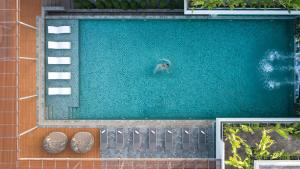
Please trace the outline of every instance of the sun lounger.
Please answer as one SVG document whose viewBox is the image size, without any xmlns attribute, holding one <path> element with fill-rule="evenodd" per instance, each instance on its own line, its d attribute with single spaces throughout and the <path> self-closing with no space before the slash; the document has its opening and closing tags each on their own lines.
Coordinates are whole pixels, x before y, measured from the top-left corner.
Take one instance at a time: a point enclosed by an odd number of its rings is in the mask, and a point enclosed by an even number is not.
<svg viewBox="0 0 300 169">
<path fill-rule="evenodd" d="M 108 134 L 107 129 L 103 128 L 102 130 L 101 128 L 101 147 L 106 148 L 108 147 Z"/>
<path fill-rule="evenodd" d="M 71 58 L 69 57 L 48 57 L 48 64 L 63 64 L 68 65 L 66 64 L 71 64 Z"/>
<path fill-rule="evenodd" d="M 60 34 L 67 33 L 71 33 L 71 27 L 69 26 L 48 26 L 48 33 L 51 34 Z"/>
<path fill-rule="evenodd" d="M 122 149 L 124 145 L 124 129 L 122 128 L 118 128 L 116 131 L 116 148 L 118 149 Z"/>
<path fill-rule="evenodd" d="M 58 88 L 48 88 L 48 95 L 71 95 L 71 88 L 69 87 L 58 87 L 60 88 L 56 87 Z"/>
<path fill-rule="evenodd" d="M 141 135 L 139 129 L 133 129 L 133 149 L 136 150 L 140 149 L 141 145 Z"/>
<path fill-rule="evenodd" d="M 149 150 L 151 151 L 155 151 L 157 147 L 157 130 L 154 128 L 150 128 L 149 130 L 148 128 L 149 146 Z"/>
<path fill-rule="evenodd" d="M 198 140 L 199 144 L 207 144 L 207 130 L 203 128 L 199 128 Z"/>
<path fill-rule="evenodd" d="M 173 133 L 172 129 L 165 129 L 165 150 L 167 151 L 171 151 L 173 148 Z"/>
<path fill-rule="evenodd" d="M 48 72 L 48 79 L 51 80 L 67 80 L 71 79 L 71 72 Z"/>
<path fill-rule="evenodd" d="M 207 144 L 207 129 L 203 128 L 199 128 L 198 131 L 198 150 L 203 150 Z"/>
<path fill-rule="evenodd" d="M 48 41 L 48 48 L 51 49 L 71 49 L 71 42 L 60 42 L 52 41 Z"/>
<path fill-rule="evenodd" d="M 190 147 L 191 135 L 191 130 L 188 128 L 182 128 L 182 146 L 183 150 L 190 150 L 191 146 Z"/>
</svg>

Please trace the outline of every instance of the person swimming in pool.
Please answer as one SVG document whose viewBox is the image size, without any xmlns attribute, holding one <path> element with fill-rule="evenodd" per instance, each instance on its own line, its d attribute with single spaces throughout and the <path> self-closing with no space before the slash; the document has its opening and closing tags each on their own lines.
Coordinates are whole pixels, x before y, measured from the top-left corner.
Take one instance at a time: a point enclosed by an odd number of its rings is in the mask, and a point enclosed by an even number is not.
<svg viewBox="0 0 300 169">
<path fill-rule="evenodd" d="M 161 72 L 165 72 L 169 73 L 169 69 L 171 65 L 171 62 L 167 59 L 160 59 L 158 64 L 156 66 L 153 72 L 155 74 Z"/>
</svg>

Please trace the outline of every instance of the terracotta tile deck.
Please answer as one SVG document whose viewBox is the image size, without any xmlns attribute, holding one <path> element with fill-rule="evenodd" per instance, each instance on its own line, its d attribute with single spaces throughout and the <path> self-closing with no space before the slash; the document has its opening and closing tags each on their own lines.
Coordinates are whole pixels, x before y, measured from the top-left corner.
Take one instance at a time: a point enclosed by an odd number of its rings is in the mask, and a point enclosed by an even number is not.
<svg viewBox="0 0 300 169">
<path fill-rule="evenodd" d="M 20 158 L 99 158 L 99 141 L 99 129 L 90 129 L 64 128 L 39 128 L 31 132 L 20 137 Z M 68 145 L 67 148 L 64 152 L 56 155 L 52 155 L 46 152 L 42 149 L 42 142 L 44 138 L 47 134 L 51 132 L 52 131 L 59 131 L 63 132 L 68 136 L 69 140 L 70 140 L 75 133 L 79 131 L 88 131 L 92 133 L 94 137 L 95 141 L 95 143 L 92 150 L 89 152 L 85 154 L 77 154 L 73 152 L 72 151 Z"/>
<path fill-rule="evenodd" d="M 19 133 L 21 133 L 36 126 L 36 99 L 34 96 L 33 98 L 22 100 L 19 101 Z"/>
<path fill-rule="evenodd" d="M 0 3 L 0 169 L 12 169 L 16 168 L 17 154 L 17 126 L 16 119 L 17 115 L 16 110 L 16 56 L 17 43 L 16 32 L 16 15 L 17 17 L 16 2 L 13 0 L 2 0 Z"/>
<path fill-rule="evenodd" d="M 169 160 L 171 161 L 158 160 L 154 161 L 154 160 L 145 161 L 139 160 L 116 160 L 112 161 L 98 160 L 74 160 L 71 159 L 67 160 L 20 160 L 19 165 L 20 169 L 31 169 L 35 168 L 52 169 L 56 168 L 57 169 L 213 169 L 216 167 L 216 163 L 212 161 L 205 160 L 175 161 Z"/>
</svg>

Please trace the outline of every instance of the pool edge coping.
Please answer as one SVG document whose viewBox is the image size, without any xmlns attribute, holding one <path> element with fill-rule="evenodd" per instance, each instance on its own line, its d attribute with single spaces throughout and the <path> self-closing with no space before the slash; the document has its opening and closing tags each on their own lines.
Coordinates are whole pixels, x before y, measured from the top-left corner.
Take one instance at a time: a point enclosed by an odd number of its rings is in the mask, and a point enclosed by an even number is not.
<svg viewBox="0 0 300 169">
<path fill-rule="evenodd" d="M 37 41 L 37 71 L 37 106 L 36 104 L 37 109 L 36 113 L 38 118 L 37 119 L 37 126 L 44 127 L 50 126 L 61 127 L 82 127 L 82 126 L 90 128 L 95 127 L 110 125 L 116 126 L 123 125 L 144 125 L 151 122 L 151 125 L 161 125 L 168 126 L 176 124 L 183 125 L 192 125 L 198 122 L 212 122 L 216 119 L 211 119 L 195 120 L 191 119 L 181 120 L 157 120 L 153 119 L 133 120 L 122 119 L 118 120 L 78 120 L 74 119 L 68 120 L 46 120 L 45 115 L 45 83 L 45 71 L 44 67 L 45 63 L 45 19 L 87 19 L 91 18 L 96 19 L 153 19 L 186 19 L 190 18 L 195 19 L 211 19 L 211 16 L 194 16 L 176 15 L 172 16 L 156 15 L 137 15 L 133 16 L 123 15 L 110 16 L 104 15 L 91 15 L 90 17 L 85 15 L 67 16 L 51 16 L 47 16 L 47 11 L 64 11 L 63 7 L 46 7 L 42 8 L 42 16 L 37 18 L 37 28 L 38 32 L 36 37 Z M 241 16 L 236 16 L 230 17 L 226 16 L 225 18 L 232 19 L 244 19 L 250 17 Z M 295 19 L 291 17 L 278 17 L 277 15 L 276 19 Z M 256 17 L 251 17 L 253 19 L 266 19 L 265 16 L 261 17 L 254 16 Z M 223 17 L 216 19 L 224 19 L 224 15 Z M 43 68 L 41 72 L 40 70 L 41 66 Z M 245 119 L 251 119 L 250 117 Z"/>
</svg>

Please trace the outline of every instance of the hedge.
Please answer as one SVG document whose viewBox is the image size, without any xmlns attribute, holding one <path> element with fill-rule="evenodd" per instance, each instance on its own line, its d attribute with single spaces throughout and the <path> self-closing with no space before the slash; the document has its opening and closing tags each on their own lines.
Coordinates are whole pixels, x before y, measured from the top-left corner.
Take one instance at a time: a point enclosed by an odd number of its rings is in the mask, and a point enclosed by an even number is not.
<svg viewBox="0 0 300 169">
<path fill-rule="evenodd" d="M 121 9 L 125 10 L 132 9 L 130 10 L 141 9 L 183 9 L 184 3 L 183 5 L 183 0 L 96 0 L 95 4 L 88 0 L 73 0 L 75 9 L 96 9 L 94 8 L 101 9 Z"/>
<path fill-rule="evenodd" d="M 189 3 L 190 7 L 195 8 L 213 9 L 216 8 L 228 8 L 232 9 L 237 8 L 282 8 L 290 10 L 291 9 L 300 9 L 300 0 L 190 0 Z"/>
</svg>

